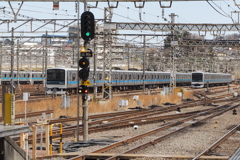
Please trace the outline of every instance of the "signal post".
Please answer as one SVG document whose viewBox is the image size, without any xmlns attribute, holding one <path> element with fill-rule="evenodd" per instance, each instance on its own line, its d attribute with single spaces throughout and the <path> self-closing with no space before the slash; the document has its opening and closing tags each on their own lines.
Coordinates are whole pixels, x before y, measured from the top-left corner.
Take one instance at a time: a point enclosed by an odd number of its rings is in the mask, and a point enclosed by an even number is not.
<svg viewBox="0 0 240 160">
<path fill-rule="evenodd" d="M 88 80 L 90 70 L 89 57 L 92 57 L 92 52 L 91 50 L 86 47 L 88 47 L 87 44 L 94 38 L 95 34 L 95 26 L 94 17 L 93 13 L 89 12 L 90 11 L 86 11 L 82 13 L 81 18 L 81 37 L 83 38 L 84 42 L 84 46 L 81 47 L 80 52 L 80 56 L 83 57 L 79 60 L 78 64 L 81 69 L 78 72 L 79 77 L 81 80 L 81 84 L 78 89 L 78 93 L 82 95 L 82 102 L 83 114 L 82 118 L 83 130 L 83 141 L 87 141 L 88 139 L 88 94 L 89 90 L 88 86 L 90 85 L 90 80 Z"/>
</svg>

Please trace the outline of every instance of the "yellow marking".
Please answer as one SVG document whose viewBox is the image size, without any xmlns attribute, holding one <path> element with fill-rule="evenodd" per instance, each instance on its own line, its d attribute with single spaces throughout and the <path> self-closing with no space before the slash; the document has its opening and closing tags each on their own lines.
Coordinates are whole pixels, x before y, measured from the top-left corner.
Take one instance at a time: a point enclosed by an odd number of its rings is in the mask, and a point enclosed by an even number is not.
<svg viewBox="0 0 240 160">
<path fill-rule="evenodd" d="M 86 80 L 88 81 L 81 81 L 81 85 L 84 85 L 89 86 L 90 84 L 90 80 Z"/>
</svg>

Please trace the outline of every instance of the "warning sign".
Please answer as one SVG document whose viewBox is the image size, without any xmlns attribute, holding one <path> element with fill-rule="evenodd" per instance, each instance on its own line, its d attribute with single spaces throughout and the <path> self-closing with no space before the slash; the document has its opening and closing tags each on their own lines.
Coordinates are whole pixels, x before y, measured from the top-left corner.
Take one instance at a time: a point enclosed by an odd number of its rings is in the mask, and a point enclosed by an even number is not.
<svg viewBox="0 0 240 160">
<path fill-rule="evenodd" d="M 80 52 L 87 52 L 86 48 L 83 46 L 82 46 L 80 50 Z"/>
</svg>

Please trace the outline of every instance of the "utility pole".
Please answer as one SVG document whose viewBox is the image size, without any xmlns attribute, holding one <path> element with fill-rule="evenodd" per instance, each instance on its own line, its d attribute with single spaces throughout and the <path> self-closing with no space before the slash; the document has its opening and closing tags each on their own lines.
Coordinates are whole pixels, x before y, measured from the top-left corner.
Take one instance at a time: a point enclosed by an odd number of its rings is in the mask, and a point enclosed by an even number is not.
<svg viewBox="0 0 240 160">
<path fill-rule="evenodd" d="M 170 91 L 173 95 L 174 91 L 174 89 L 176 86 L 176 73 L 175 69 L 174 54 L 174 49 L 175 47 L 178 43 L 178 41 L 174 41 L 174 32 L 173 27 L 171 27 L 171 31 L 172 39 L 171 44 L 172 60 L 172 66 L 170 80 Z M 175 16 L 178 16 L 173 13 L 170 14 L 172 15 L 168 15 L 171 17 L 171 23 L 173 24 L 175 21 Z"/>
<path fill-rule="evenodd" d="M 42 53 L 42 76 L 43 76 L 45 72 L 44 69 L 44 47 L 43 47 L 40 52 Z M 45 88 L 44 82 L 44 78 L 41 80 L 43 80 L 42 83 Z M 24 60 L 21 60 L 21 69 L 22 67 L 22 61 Z"/>
<path fill-rule="evenodd" d="M 12 28 L 12 34 L 11 49 L 11 94 L 14 94 L 14 72 L 13 74 L 14 66 L 14 28 Z"/>
<path fill-rule="evenodd" d="M 80 57 L 78 51 L 79 53 L 80 47 L 80 37 L 79 39 L 80 34 L 79 29 L 80 31 L 80 0 L 78 0 L 77 3 L 77 12 L 78 14 L 77 19 L 78 17 L 77 24 L 77 59 L 78 61 Z M 80 112 L 79 114 L 80 108 L 79 110 L 80 105 L 79 98 L 79 93 L 77 88 L 77 132 L 76 130 L 77 141 L 79 141 L 79 126 L 80 118 L 79 120 Z M 79 87 L 79 76 L 77 76 L 77 87 Z M 79 65 L 77 65 L 77 69 L 78 67 L 77 71 L 79 71 Z"/>
<path fill-rule="evenodd" d="M 46 39 L 45 52 L 45 67 L 43 68 L 45 68 L 44 72 L 45 74 L 44 79 L 45 77 L 45 81 L 44 82 L 46 82 L 47 74 L 47 67 L 48 59 L 47 61 L 48 57 L 48 53 L 47 48 L 48 50 L 47 46 L 48 48 L 48 31 L 46 31 Z M 46 84 L 44 83 L 44 87 L 46 87 Z"/>
<path fill-rule="evenodd" d="M 92 75 L 94 75 L 93 79 L 94 81 L 93 88 L 94 92 L 93 99 L 96 100 L 97 96 L 97 87 L 96 83 L 97 75 L 96 68 L 97 70 L 97 57 L 96 48 L 97 42 L 96 44 L 96 39 L 94 39 L 94 48 L 93 52 L 94 60 L 94 66 L 93 64 L 94 70 L 94 74 Z"/>
<path fill-rule="evenodd" d="M 19 40 L 17 40 L 17 85 L 19 85 Z"/>
<path fill-rule="evenodd" d="M 104 29 L 104 45 L 103 50 L 104 56 L 103 69 L 102 78 L 103 82 L 102 87 L 103 98 L 106 99 L 111 99 L 112 97 L 112 77 L 111 79 L 112 71 L 112 42 L 113 44 L 112 32 L 113 32 L 111 28 L 107 28 L 109 29 Z M 112 11 L 111 8 L 104 8 L 104 22 L 111 22 L 112 15 Z"/>
<path fill-rule="evenodd" d="M 145 91 L 145 52 L 146 46 L 145 41 L 146 43 L 146 38 L 144 34 L 143 41 L 143 50 L 144 48 L 143 53 L 143 79 L 142 77 L 143 81 L 143 94 Z"/>
<path fill-rule="evenodd" d="M 2 50 L 3 46 L 3 40 L 0 45 L 1 49 L 0 56 L 0 65 L 1 63 L 0 68 L 0 85 L 2 85 L 2 62 L 3 48 Z M 2 104 L 2 106 L 3 106 L 3 105 Z"/>
</svg>

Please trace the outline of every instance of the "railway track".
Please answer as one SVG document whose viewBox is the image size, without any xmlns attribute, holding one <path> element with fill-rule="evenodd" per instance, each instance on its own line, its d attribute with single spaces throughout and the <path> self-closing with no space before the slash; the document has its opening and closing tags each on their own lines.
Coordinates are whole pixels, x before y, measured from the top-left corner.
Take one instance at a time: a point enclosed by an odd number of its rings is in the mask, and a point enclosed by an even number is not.
<svg viewBox="0 0 240 160">
<path fill-rule="evenodd" d="M 193 113 L 205 111 L 205 109 L 203 110 L 191 112 L 183 114 L 171 114 L 163 116 L 161 114 L 167 113 L 169 112 L 176 111 L 178 107 L 179 108 L 181 109 L 205 104 L 206 102 L 199 100 L 194 100 L 196 101 L 189 102 L 185 102 L 181 104 L 170 106 L 159 107 L 152 109 L 143 109 L 131 111 L 118 112 L 108 113 L 96 115 L 91 115 L 90 114 L 89 119 L 94 119 L 94 121 L 90 122 L 89 123 L 89 133 L 99 132 L 112 129 L 128 127 L 132 125 L 133 124 L 140 125 L 159 122 L 161 121 L 179 118 L 181 117 L 185 117 L 190 114 L 195 114 Z M 76 125 L 65 127 L 64 126 L 62 136 L 64 137 L 68 137 L 73 135 L 76 129 Z M 77 116 L 72 118 L 68 118 L 51 120 L 50 119 L 49 124 L 58 123 L 64 123 L 77 120 Z M 55 129 L 54 131 L 53 129 L 53 138 L 55 137 L 59 137 L 59 129 Z M 216 100 L 208 100 L 207 103 L 215 103 L 220 101 L 216 96 Z M 82 128 L 82 125 L 80 125 L 79 133 L 81 136 L 83 132 Z M 221 102 L 233 101 L 233 99 L 223 99 Z M 19 141 L 19 137 L 17 137 L 13 139 L 17 141 L 18 143 Z M 29 134 L 29 140 L 31 143 L 32 138 L 31 134 L 30 136 Z M 30 122 L 29 124 L 31 125 L 37 123 L 35 122 Z M 38 139 L 40 139 L 41 134 L 37 134 Z M 104 124 L 103 125 L 103 121 L 107 122 L 109 123 Z M 153 116 L 155 115 L 160 115 L 158 116 Z"/>
<path fill-rule="evenodd" d="M 188 116 L 179 120 L 176 120 L 172 122 L 152 130 L 144 133 L 115 143 L 88 153 L 72 158 L 71 160 L 81 160 L 86 158 L 99 159 L 114 160 L 118 158 L 135 158 L 143 156 L 144 155 L 136 154 L 132 154 L 149 146 L 150 146 L 154 145 L 173 135 L 184 131 L 188 129 L 193 126 L 197 127 L 199 123 L 201 123 L 207 120 L 220 115 L 230 110 L 239 106 L 240 104 L 236 104 L 231 106 L 227 106 L 233 103 L 232 102 L 228 103 L 228 104 L 220 106 L 219 107 L 207 110 Z M 161 135 L 156 138 L 148 138 L 146 137 L 150 137 L 154 134 L 156 134 L 160 131 L 166 130 L 172 127 L 176 127 L 174 130 L 169 132 L 164 135 L 160 134 Z M 142 138 L 147 139 L 152 139 L 144 143 L 142 143 Z M 195 119 L 199 117 L 205 117 L 199 120 L 197 120 L 193 121 L 191 120 Z M 126 146 L 128 147 L 122 147 L 127 149 L 115 149 L 122 146 Z M 120 150 L 125 150 L 123 151 L 119 153 L 119 151 Z M 200 154 L 202 155 L 197 155 L 200 157 L 204 154 Z M 45 157 L 42 158 L 49 158 L 49 156 Z M 117 153 L 119 154 L 110 154 L 112 153 Z M 192 121 L 190 124 L 188 121 Z M 137 144 L 136 141 L 140 141 Z M 130 145 L 130 143 L 133 143 L 133 145 Z M 184 122 L 188 122 L 189 123 L 184 123 Z M 134 146 L 134 147 L 131 148 L 131 146 Z M 66 156 L 70 156 L 68 155 L 66 154 Z M 56 156 L 58 155 L 53 155 Z"/>
<path fill-rule="evenodd" d="M 207 114 L 212 114 L 210 109 L 203 109 L 195 111 L 184 113 L 172 114 L 169 112 L 176 111 L 178 107 L 180 109 L 197 106 L 202 105 L 221 103 L 226 103 L 224 102 L 232 101 L 229 103 L 233 103 L 238 98 L 232 98 L 232 92 L 224 95 L 220 95 L 213 97 L 208 96 L 211 93 L 208 92 L 201 92 L 201 98 L 202 99 L 190 101 L 179 104 L 168 106 L 152 106 L 152 108 L 144 109 L 140 109 L 128 111 L 108 113 L 95 115 L 90 115 L 89 118 L 91 120 L 89 124 L 89 133 L 102 132 L 100 131 L 111 130 L 128 127 L 134 124 L 141 125 L 159 122 L 166 120 L 171 121 L 180 121 L 187 118 L 191 117 L 195 115 L 202 115 L 203 113 Z M 74 135 L 77 126 L 69 126 L 63 128 L 63 137 L 70 137 Z M 72 118 L 57 119 L 49 121 L 49 124 L 62 122 L 60 123 L 75 121 L 78 119 L 75 117 L 70 117 Z M 108 153 L 101 153 L 97 152 L 97 158 L 102 158 L 101 156 L 109 158 L 116 156 L 116 154 L 112 155 Z M 59 137 L 59 130 L 57 129 L 53 131 L 53 138 Z M 223 92 L 223 90 L 219 91 L 211 91 L 212 94 L 219 94 Z M 116 157 L 126 157 L 127 153 L 122 153 Z M 220 108 L 224 106 L 213 107 L 214 112 L 218 112 L 217 108 Z M 90 153 L 85 157 L 93 157 L 95 153 Z M 19 137 L 14 137 L 15 141 L 19 142 Z M 82 132 L 81 124 L 79 132 L 81 136 Z M 40 139 L 40 134 L 37 134 L 38 140 Z M 29 135 L 29 140 L 31 143 L 31 135 Z M 171 127 L 180 125 L 181 124 L 176 124 Z M 37 122 L 31 122 L 31 124 L 35 124 Z M 103 121 L 108 122 L 105 124 L 103 124 Z M 169 113 L 166 115 L 161 115 L 161 114 Z M 205 100 L 202 97 L 206 97 Z M 228 96 L 228 99 L 224 98 Z M 199 156 L 202 157 L 203 155 Z M 177 133 L 172 133 L 175 134 Z"/>
<path fill-rule="evenodd" d="M 44 113 L 49 114 L 54 112 L 54 110 L 44 110 L 42 111 L 30 112 L 26 113 L 26 117 L 33 117 L 42 115 L 42 113 Z M 17 114 L 16 113 L 15 118 L 24 118 L 25 116 L 25 114 L 23 113 L 21 114 Z M 1 122 L 3 120 L 1 116 L 0 119 Z"/>
</svg>

